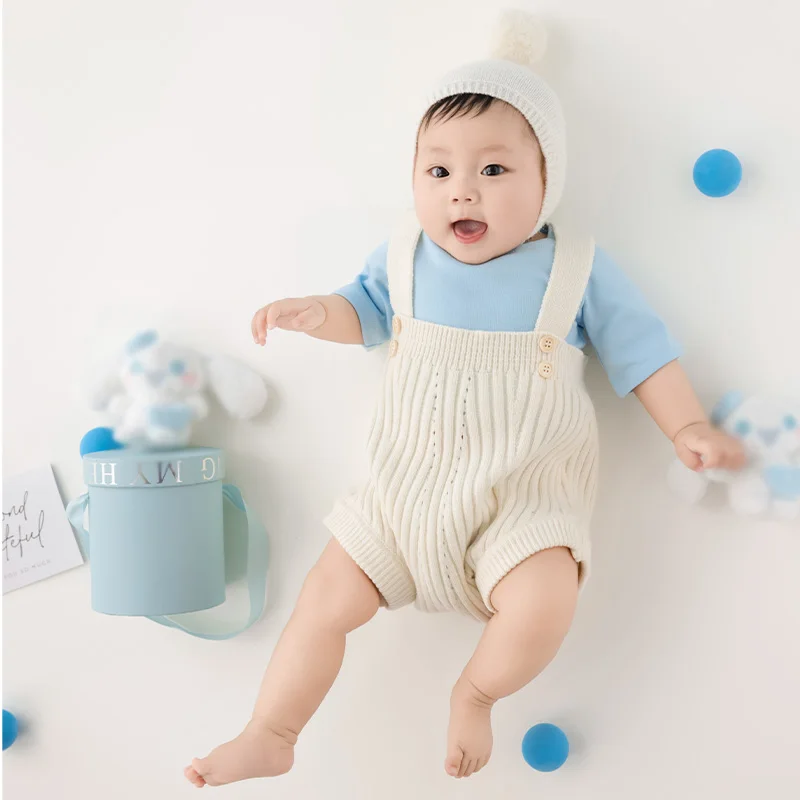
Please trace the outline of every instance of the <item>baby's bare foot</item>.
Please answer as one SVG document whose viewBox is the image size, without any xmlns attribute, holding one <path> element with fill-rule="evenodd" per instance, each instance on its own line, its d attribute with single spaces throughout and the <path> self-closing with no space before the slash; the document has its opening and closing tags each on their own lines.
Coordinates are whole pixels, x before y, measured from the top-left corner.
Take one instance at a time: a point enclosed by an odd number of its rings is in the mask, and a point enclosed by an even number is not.
<svg viewBox="0 0 800 800">
<path fill-rule="evenodd" d="M 277 776 L 288 772 L 293 764 L 296 735 L 260 721 L 252 720 L 237 738 L 216 748 L 205 759 L 194 759 L 191 765 L 184 770 L 185 777 L 197 787 L 217 786 L 251 778 Z"/>
<path fill-rule="evenodd" d="M 453 777 L 468 777 L 483 768 L 489 760 L 492 749 L 492 733 L 490 716 L 494 700 L 481 692 L 462 676 L 456 684 L 451 695 L 451 712 L 448 733 L 447 755 L 445 763 L 446 772 Z"/>
</svg>

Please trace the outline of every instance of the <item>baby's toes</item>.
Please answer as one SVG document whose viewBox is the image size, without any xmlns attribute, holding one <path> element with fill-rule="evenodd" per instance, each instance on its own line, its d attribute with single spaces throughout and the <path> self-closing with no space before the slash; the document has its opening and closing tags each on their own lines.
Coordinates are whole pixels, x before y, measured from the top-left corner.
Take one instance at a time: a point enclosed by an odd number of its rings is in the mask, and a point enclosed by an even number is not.
<svg viewBox="0 0 800 800">
<path fill-rule="evenodd" d="M 209 763 L 210 759 L 205 758 L 203 759 L 193 759 L 191 766 L 196 772 L 205 785 L 213 786 L 218 785 L 218 781 L 215 778 L 215 771 Z"/>
<path fill-rule="evenodd" d="M 189 766 L 184 769 L 184 775 L 192 784 L 198 788 L 203 788 L 206 784 L 205 780 L 200 776 L 193 766 Z"/>
<path fill-rule="evenodd" d="M 448 775 L 455 777 L 460 777 L 460 774 L 464 757 L 463 751 L 457 746 L 448 754 L 445 763 L 445 769 Z"/>
</svg>

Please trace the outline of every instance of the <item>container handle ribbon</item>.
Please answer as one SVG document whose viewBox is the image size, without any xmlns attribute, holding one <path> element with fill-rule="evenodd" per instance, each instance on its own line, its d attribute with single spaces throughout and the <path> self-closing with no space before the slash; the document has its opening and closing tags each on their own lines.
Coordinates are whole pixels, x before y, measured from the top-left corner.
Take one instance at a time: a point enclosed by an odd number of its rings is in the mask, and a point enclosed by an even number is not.
<svg viewBox="0 0 800 800">
<path fill-rule="evenodd" d="M 190 622 L 184 617 L 189 615 L 171 616 L 148 616 L 150 620 L 164 626 L 181 630 L 195 637 L 208 640 L 223 640 L 232 638 L 251 627 L 261 616 L 265 608 L 266 579 L 268 564 L 268 540 L 265 528 L 247 506 L 238 488 L 229 484 L 223 484 L 223 498 L 241 513 L 245 514 L 248 528 L 247 547 L 247 579 L 250 611 L 246 620 L 221 630 L 209 630 L 202 625 L 198 625 L 194 619 Z M 89 533 L 84 526 L 84 515 L 88 505 L 88 493 L 84 493 L 68 504 L 66 511 L 69 521 L 78 534 L 84 554 L 88 558 L 90 547 Z"/>
</svg>

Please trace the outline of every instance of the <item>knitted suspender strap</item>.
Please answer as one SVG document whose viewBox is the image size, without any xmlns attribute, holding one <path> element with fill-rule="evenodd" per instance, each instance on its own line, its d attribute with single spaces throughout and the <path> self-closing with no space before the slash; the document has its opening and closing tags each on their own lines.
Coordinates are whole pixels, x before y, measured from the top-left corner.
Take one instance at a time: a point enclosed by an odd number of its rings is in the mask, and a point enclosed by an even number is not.
<svg viewBox="0 0 800 800">
<path fill-rule="evenodd" d="M 421 228 L 414 211 L 408 211 L 403 214 L 392 232 L 389 243 L 387 259 L 387 273 L 391 304 L 394 311 L 397 314 L 413 317 L 414 256 L 421 233 Z"/>
<path fill-rule="evenodd" d="M 550 333 L 562 339 L 567 337 L 573 325 L 581 305 L 591 272 L 594 258 L 595 245 L 593 237 L 572 233 L 559 227 L 554 230 L 555 240 L 555 254 L 549 282 L 545 292 L 535 331 Z"/>
</svg>

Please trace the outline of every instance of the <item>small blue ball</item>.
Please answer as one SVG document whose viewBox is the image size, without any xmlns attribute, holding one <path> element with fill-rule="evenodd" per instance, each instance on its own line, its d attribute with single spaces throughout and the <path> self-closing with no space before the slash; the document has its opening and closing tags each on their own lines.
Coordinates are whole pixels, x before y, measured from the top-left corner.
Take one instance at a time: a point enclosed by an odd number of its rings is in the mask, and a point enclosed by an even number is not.
<svg viewBox="0 0 800 800">
<path fill-rule="evenodd" d="M 112 429 L 105 427 L 99 427 L 91 430 L 86 433 L 81 440 L 80 445 L 80 455 L 83 456 L 88 454 L 110 450 L 122 449 L 124 446 L 115 440 Z"/>
<path fill-rule="evenodd" d="M 18 730 L 18 725 L 16 717 L 8 711 L 3 708 L 2 717 L 2 748 L 4 751 L 10 747 L 17 738 Z"/>
<path fill-rule="evenodd" d="M 738 158 L 728 150 L 720 149 L 712 149 L 702 154 L 697 160 L 694 167 L 693 176 L 695 184 L 702 193 L 710 197 L 722 197 L 730 194 L 739 186 L 742 176 L 742 167 Z"/>
<path fill-rule="evenodd" d="M 535 769 L 542 772 L 548 772 L 555 771 L 566 762 L 569 752 L 569 742 L 563 731 L 555 725 L 548 723 L 540 723 L 528 730 L 523 739 L 522 746 L 523 757 L 528 764 Z"/>
</svg>

